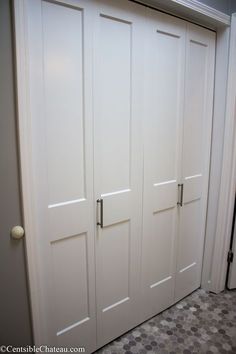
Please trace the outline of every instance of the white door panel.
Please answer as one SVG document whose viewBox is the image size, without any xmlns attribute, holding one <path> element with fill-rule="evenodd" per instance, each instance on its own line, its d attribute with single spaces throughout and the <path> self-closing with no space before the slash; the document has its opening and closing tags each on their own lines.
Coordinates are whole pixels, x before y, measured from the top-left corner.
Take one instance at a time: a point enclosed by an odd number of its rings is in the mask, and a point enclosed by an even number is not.
<svg viewBox="0 0 236 354">
<path fill-rule="evenodd" d="M 142 308 L 142 320 L 151 316 L 161 311 L 173 303 L 176 251 L 177 221 L 177 206 L 179 170 L 181 151 L 181 134 L 183 107 L 185 52 L 185 40 L 186 26 L 185 22 L 163 14 L 147 10 L 147 25 L 145 87 L 144 150 L 144 187 L 143 222 L 142 265 L 142 286 L 143 300 L 145 304 Z"/>
<path fill-rule="evenodd" d="M 29 12 L 29 53 L 32 127 L 33 133 L 32 156 L 34 163 L 34 175 L 37 229 L 37 249 L 41 264 L 40 273 L 42 297 L 43 301 L 42 311 L 43 327 L 45 331 L 43 343 L 54 345 L 69 345 L 85 347 L 89 351 L 94 350 L 96 345 L 95 296 L 94 228 L 93 175 L 93 132 L 91 103 L 92 99 L 92 18 L 93 12 L 90 1 L 73 1 L 73 5 L 65 0 L 60 2 L 34 1 L 29 0 L 27 4 Z"/>
<path fill-rule="evenodd" d="M 58 204 L 85 198 L 84 173 L 84 143 L 83 128 L 84 124 L 83 89 L 83 14 L 81 10 L 77 10 L 64 6 L 42 1 L 43 71 L 44 69 L 44 93 L 45 111 L 47 130 L 47 160 L 49 203 L 50 206 L 60 207 Z M 64 24 L 66 31 L 61 25 L 62 20 Z M 76 39 L 72 34 L 77 33 Z"/>
<path fill-rule="evenodd" d="M 94 93 L 95 105 L 94 109 L 95 125 L 95 191 L 97 199 L 103 199 L 103 229 L 98 224 L 96 243 L 97 273 L 97 292 L 98 346 L 102 345 L 123 333 L 138 323 L 139 301 L 140 239 L 141 235 L 142 191 L 142 152 L 141 135 L 143 64 L 142 51 L 144 40 L 143 41 L 144 8 L 125 1 L 101 1 L 98 8 L 95 33 L 95 65 L 94 70 L 95 84 Z M 97 217 L 99 223 L 101 205 L 98 205 Z"/>
<path fill-rule="evenodd" d="M 178 246 L 177 275 L 176 280 L 175 302 L 191 292 L 200 286 L 203 248 L 205 231 L 206 204 L 207 202 L 211 136 L 213 94 L 214 72 L 215 33 L 195 25 L 187 24 L 186 58 L 185 97 L 183 143 L 182 182 L 184 186 L 183 195 L 183 208 L 180 208 L 180 224 Z"/>
<path fill-rule="evenodd" d="M 130 219 L 130 204 L 132 196 L 132 193 L 130 189 L 120 191 L 116 193 L 102 194 L 100 195 L 103 199 L 104 203 L 103 216 L 103 223 L 104 227 L 128 220 Z"/>
<path fill-rule="evenodd" d="M 202 190 L 203 176 L 200 174 L 196 174 L 198 175 L 189 176 L 185 177 L 184 182 L 184 190 L 183 201 L 185 204 L 187 203 L 201 198 L 202 194 Z"/>
<path fill-rule="evenodd" d="M 176 180 L 171 180 L 165 182 L 157 183 L 153 184 L 153 186 L 152 191 L 153 189 L 152 203 L 151 207 L 153 211 L 153 213 L 160 211 L 165 210 L 176 207 L 177 195 Z"/>
</svg>

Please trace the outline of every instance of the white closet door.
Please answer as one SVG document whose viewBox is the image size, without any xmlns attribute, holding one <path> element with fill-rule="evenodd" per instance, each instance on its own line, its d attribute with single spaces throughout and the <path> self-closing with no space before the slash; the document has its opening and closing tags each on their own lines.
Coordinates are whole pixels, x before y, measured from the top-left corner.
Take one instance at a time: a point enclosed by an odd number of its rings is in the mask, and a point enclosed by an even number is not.
<svg viewBox="0 0 236 354">
<path fill-rule="evenodd" d="M 147 46 L 146 50 L 145 91 L 144 136 L 144 185 L 143 218 L 142 263 L 142 289 L 143 295 L 142 320 L 158 313 L 172 304 L 174 296 L 174 288 L 176 261 L 177 213 L 178 182 L 180 174 L 181 134 L 182 126 L 184 91 L 185 45 L 186 23 L 173 17 L 155 11 L 147 10 L 147 22 L 148 32 L 146 36 Z"/>
<path fill-rule="evenodd" d="M 71 1 L 64 0 L 59 2 L 34 0 L 27 0 L 28 18 L 31 122 L 33 134 L 32 139 L 32 157 L 34 165 L 33 175 L 35 188 L 34 193 L 35 199 L 36 245 L 39 268 L 40 288 L 40 305 L 39 316 L 42 330 L 40 345 L 45 344 L 60 346 L 68 346 L 85 347 L 87 352 L 94 350 L 96 341 L 95 301 L 94 222 L 93 181 L 93 135 L 92 112 L 92 10 L 90 1 L 77 0 Z"/>
<path fill-rule="evenodd" d="M 208 188 L 211 136 L 213 98 L 215 43 L 215 33 L 200 27 L 192 24 L 188 24 L 187 31 L 186 57 L 185 97 L 184 120 L 183 153 L 182 175 L 183 191 L 183 208 L 180 207 L 180 224 L 178 246 L 177 275 L 176 280 L 175 301 L 179 300 L 200 286 L 203 250 L 205 230 L 205 223 Z"/>
<path fill-rule="evenodd" d="M 143 64 L 143 24 L 145 20 L 142 16 L 144 8 L 126 1 L 99 1 L 95 33 L 95 87 L 94 91 L 95 105 L 95 183 L 96 197 L 103 200 L 103 228 L 98 225 L 96 240 L 97 278 L 97 293 L 98 345 L 100 346 L 118 336 L 138 323 L 138 311 L 140 260 L 140 248 L 142 213 L 142 154 L 141 131 L 142 101 L 143 80 L 142 76 Z M 99 223 L 101 206 L 97 204 L 97 217 Z"/>
</svg>

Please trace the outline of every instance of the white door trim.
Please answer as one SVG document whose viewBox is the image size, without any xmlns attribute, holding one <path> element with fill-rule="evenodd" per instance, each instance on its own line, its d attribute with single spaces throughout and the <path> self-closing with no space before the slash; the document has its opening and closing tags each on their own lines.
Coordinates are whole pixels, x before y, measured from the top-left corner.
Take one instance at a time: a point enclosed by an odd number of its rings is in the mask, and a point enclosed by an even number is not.
<svg viewBox="0 0 236 354">
<path fill-rule="evenodd" d="M 223 162 L 222 166 L 221 185 L 220 190 L 218 214 L 215 239 L 215 245 L 212 262 L 212 279 L 211 290 L 217 293 L 224 290 L 226 277 L 227 265 L 227 256 L 229 249 L 233 216 L 236 181 L 236 145 L 235 141 L 236 137 L 236 85 L 236 69 L 235 65 L 236 49 L 236 14 L 233 14 L 231 22 L 230 45 L 228 71 L 227 96 L 224 139 Z"/>
<path fill-rule="evenodd" d="M 26 234 L 26 247 L 28 272 L 30 291 L 33 331 L 35 344 L 42 344 L 43 321 L 40 309 L 40 303 L 41 293 L 38 270 L 38 260 L 36 254 L 34 210 L 33 191 L 34 189 L 32 171 L 31 131 L 30 94 L 28 64 L 28 45 L 27 22 L 26 0 L 14 0 L 15 51 L 16 61 L 17 97 L 19 146 L 20 154 L 21 187 L 22 193 L 24 226 Z M 218 217 L 218 222 L 215 247 L 213 256 L 214 262 L 218 265 L 214 269 L 211 285 L 211 289 L 216 291 L 222 287 L 224 276 L 224 267 L 225 255 L 227 251 L 227 243 L 224 234 L 228 235 L 231 220 L 232 200 L 228 210 L 226 207 L 230 201 L 229 193 L 225 197 L 225 186 L 229 185 L 229 192 L 233 189 L 232 183 L 235 172 L 235 165 L 232 170 L 229 160 L 225 160 L 220 195 L 220 202 L 218 216 L 222 213 L 221 220 Z M 228 90 L 227 119 L 226 126 L 224 156 L 228 157 L 227 153 L 231 151 L 233 142 L 232 131 L 233 116 L 232 111 L 232 98 Z M 220 62 L 224 64 L 216 66 L 216 72 L 220 72 L 225 70 L 225 65 L 228 54 L 225 50 L 223 43 L 225 36 L 218 36 L 217 43 L 216 62 L 219 57 L 225 58 Z M 217 107 L 225 107 L 225 91 L 219 79 L 215 86 L 215 92 L 218 90 L 217 98 L 219 98 L 215 107 L 214 120 L 216 115 Z M 182 0 L 168 0 L 168 3 L 177 3 L 185 8 L 185 12 L 189 13 L 188 18 L 196 19 L 197 9 L 188 9 L 189 3 L 196 1 Z M 210 21 L 214 20 L 216 28 L 220 21 L 221 27 L 220 31 L 227 36 L 229 20 L 221 21 L 215 19 L 210 10 L 205 16 Z M 233 72 L 233 58 L 236 54 L 235 47 L 231 50 L 229 74 Z M 233 29 L 231 37 L 231 45 L 236 35 L 236 20 L 234 14 L 233 19 Z M 231 78 L 228 85 L 228 89 L 232 88 L 234 80 Z M 168 10 L 164 1 L 161 6 L 163 10 Z M 218 189 L 216 185 L 211 193 L 218 193 Z M 205 252 L 204 259 L 209 258 L 209 253 Z M 224 112 L 217 119 L 224 119 Z M 222 245 L 225 247 L 222 251 Z"/>
<path fill-rule="evenodd" d="M 210 290 L 214 289 L 214 285 L 212 282 L 212 262 L 215 240 L 216 228 L 218 213 L 218 209 L 221 177 L 222 171 L 223 149 L 225 117 L 227 89 L 228 63 L 229 37 L 230 30 L 228 27 L 217 30 L 216 58 L 215 67 L 215 89 L 214 96 L 213 119 L 212 133 L 211 152 L 211 160 L 209 180 L 208 201 L 208 206 L 206 224 L 204 255 L 201 286 L 206 290 Z"/>
<path fill-rule="evenodd" d="M 23 207 L 23 222 L 25 231 L 27 268 L 29 281 L 31 312 L 32 316 L 33 336 L 35 345 L 42 343 L 41 336 L 42 326 L 40 293 L 39 283 L 38 262 L 36 248 L 34 212 L 33 190 L 34 190 L 32 173 L 33 169 L 32 162 L 31 120 L 30 113 L 29 98 L 30 94 L 29 81 L 28 48 L 27 27 L 26 0 L 19 1 L 14 0 L 14 21 L 15 43 L 16 76 L 17 94 L 18 133 L 20 162 L 21 184 L 21 191 Z"/>
</svg>

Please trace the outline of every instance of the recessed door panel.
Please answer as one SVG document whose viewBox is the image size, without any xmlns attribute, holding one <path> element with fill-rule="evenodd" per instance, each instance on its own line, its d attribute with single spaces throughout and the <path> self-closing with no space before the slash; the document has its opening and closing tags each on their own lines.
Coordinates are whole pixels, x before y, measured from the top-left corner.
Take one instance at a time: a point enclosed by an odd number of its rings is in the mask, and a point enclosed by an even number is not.
<svg viewBox="0 0 236 354">
<path fill-rule="evenodd" d="M 100 62 L 100 74 L 101 78 L 99 91 L 100 103 L 100 130 L 101 168 L 102 194 L 114 192 L 130 188 L 130 142 L 131 116 L 131 77 L 132 65 L 131 60 L 132 52 L 131 39 L 132 23 L 125 22 L 121 19 L 115 19 L 100 13 L 99 19 L 100 23 L 100 41 L 99 46 Z"/>
<path fill-rule="evenodd" d="M 197 175 L 203 170 L 204 153 L 204 147 L 203 140 L 204 136 L 203 132 L 205 120 L 204 121 L 206 88 L 207 82 L 207 71 L 208 47 L 205 43 L 194 41 L 193 39 L 189 39 L 188 45 L 188 59 L 186 77 L 186 92 L 187 96 L 185 102 L 184 136 L 183 161 L 184 159 L 184 176 L 188 177 Z"/>
<path fill-rule="evenodd" d="M 129 280 L 130 272 L 129 268 L 130 256 L 130 225 L 128 221 L 126 222 L 119 223 L 110 227 L 105 227 L 100 237 L 101 255 L 101 270 L 103 275 L 100 286 L 106 290 L 102 299 L 102 311 L 104 312 L 108 311 L 113 306 L 117 306 L 121 302 L 129 299 L 129 288 L 130 278 Z"/>
<path fill-rule="evenodd" d="M 149 112 L 152 118 L 150 125 L 150 139 L 152 143 L 151 156 L 152 162 L 154 163 L 153 170 L 153 183 L 163 183 L 163 181 L 172 181 L 176 175 L 176 168 L 178 156 L 177 145 L 177 138 L 176 133 L 179 129 L 179 117 L 180 101 L 181 77 L 182 69 L 180 60 L 182 55 L 181 50 L 181 33 L 176 33 L 174 28 L 164 29 L 169 32 L 165 32 L 161 25 L 157 26 L 153 30 L 153 47 L 150 54 L 152 63 L 150 81 L 150 89 L 149 93 L 151 106 Z"/>
<path fill-rule="evenodd" d="M 138 300 L 139 294 L 140 243 L 141 229 L 142 179 L 142 157 L 141 134 L 143 63 L 142 51 L 143 39 L 144 9 L 126 1 L 102 1 L 97 14 L 95 36 L 95 65 L 94 70 L 95 84 L 94 93 L 95 105 L 94 109 L 95 125 L 95 191 L 97 199 L 103 199 L 103 205 L 97 204 L 97 218 L 102 227 L 98 224 L 96 243 L 97 273 L 97 317 L 98 345 L 101 346 L 137 324 L 139 316 Z"/>
<path fill-rule="evenodd" d="M 179 271 L 182 273 L 187 267 L 191 266 L 196 265 L 197 261 L 197 253 L 196 251 L 198 247 L 199 237 L 199 231 L 198 231 L 201 220 L 200 219 L 200 214 L 199 201 L 197 200 L 185 205 L 182 217 L 185 222 L 183 223 L 183 227 L 181 230 L 181 234 L 180 236 L 183 247 L 179 247 L 179 256 L 181 261 L 179 263 Z"/>
<path fill-rule="evenodd" d="M 87 267 L 87 234 L 82 234 L 67 238 L 51 243 L 54 280 L 54 287 L 56 295 L 54 302 L 54 307 L 55 315 L 57 318 L 57 337 L 70 330 L 70 326 L 75 326 L 81 323 L 89 320 L 89 307 L 88 290 Z M 79 282 L 75 280 L 79 278 Z"/>
<path fill-rule="evenodd" d="M 181 154 L 181 134 L 184 92 L 185 39 L 186 23 L 168 16 L 149 10 L 147 22 L 148 29 L 146 49 L 145 90 L 144 148 L 144 187 L 143 220 L 142 265 L 142 284 L 143 300 L 146 304 L 142 308 L 143 320 L 161 311 L 173 303 L 174 288 L 177 227 L 177 208 L 179 165 Z"/>
<path fill-rule="evenodd" d="M 214 61 L 215 33 L 194 25 L 188 24 L 187 32 L 186 55 L 185 100 L 184 116 L 182 178 L 183 186 L 183 206 L 180 210 L 180 224 L 178 246 L 177 271 L 175 297 L 176 302 L 200 286 L 202 260 L 205 229 L 205 223 L 207 199 L 211 135 L 213 91 L 214 73 Z"/>
<path fill-rule="evenodd" d="M 41 295 L 43 299 L 42 314 L 43 327 L 45 331 L 42 343 L 54 345 L 69 345 L 85 347 L 87 351 L 95 350 L 96 341 L 95 332 L 95 273 L 94 250 L 94 214 L 93 191 L 93 151 L 92 147 L 93 135 L 92 112 L 91 106 L 92 98 L 92 21 L 93 11 L 91 2 L 77 0 L 72 6 L 70 2 L 34 1 L 29 0 L 27 5 L 29 12 L 29 40 L 31 91 L 31 111 L 33 138 L 32 150 L 34 165 L 34 175 L 37 230 L 37 247 L 40 265 Z"/>
<path fill-rule="evenodd" d="M 165 281 L 170 280 L 173 266 L 171 259 L 173 259 L 173 248 L 172 241 L 175 234 L 176 221 L 174 208 L 169 210 L 165 210 L 153 214 L 153 229 L 149 236 L 148 243 L 151 245 L 149 255 L 149 262 L 150 272 L 146 275 L 150 278 L 146 280 L 149 285 L 150 289 L 152 289 L 160 284 L 163 280 Z M 165 228 L 165 234 L 163 231 Z"/>
<path fill-rule="evenodd" d="M 42 1 L 43 52 L 45 107 L 44 106 L 45 113 L 47 144 L 47 161 L 49 192 L 49 204 L 51 205 L 62 202 L 84 198 L 85 197 L 84 144 L 84 108 L 83 103 L 84 99 L 83 46 L 83 10 L 57 5 L 50 2 Z"/>
</svg>

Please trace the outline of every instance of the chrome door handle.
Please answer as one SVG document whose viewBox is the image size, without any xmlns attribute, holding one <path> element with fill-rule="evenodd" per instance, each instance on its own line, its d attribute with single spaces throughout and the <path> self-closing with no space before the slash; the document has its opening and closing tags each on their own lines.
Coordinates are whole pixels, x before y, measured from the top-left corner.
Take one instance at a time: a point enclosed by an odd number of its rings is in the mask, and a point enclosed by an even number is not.
<svg viewBox="0 0 236 354">
<path fill-rule="evenodd" d="M 100 204 L 100 221 L 96 222 L 98 223 L 96 224 L 102 228 L 103 228 L 103 199 L 98 199 L 97 202 L 97 204 Z"/>
<path fill-rule="evenodd" d="M 183 189 L 184 187 L 183 182 L 182 184 L 178 184 L 178 188 L 180 188 L 180 200 L 178 200 L 177 205 L 180 205 L 182 208 L 183 204 Z"/>
</svg>

